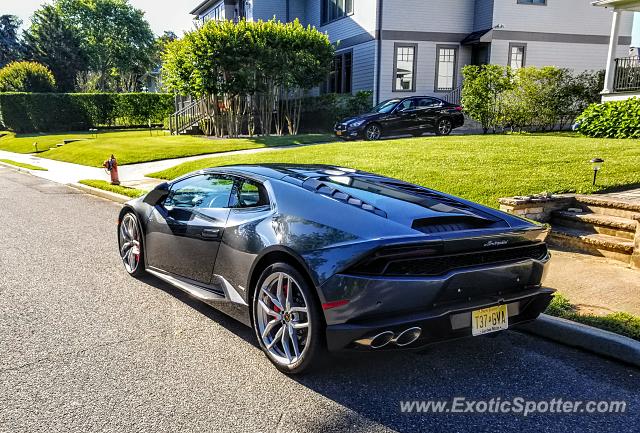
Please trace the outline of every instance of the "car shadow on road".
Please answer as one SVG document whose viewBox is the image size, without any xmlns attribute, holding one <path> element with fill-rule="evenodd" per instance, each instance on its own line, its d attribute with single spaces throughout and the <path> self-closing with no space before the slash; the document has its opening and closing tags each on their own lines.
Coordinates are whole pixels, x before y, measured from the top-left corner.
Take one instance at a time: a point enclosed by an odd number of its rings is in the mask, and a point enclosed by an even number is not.
<svg viewBox="0 0 640 433">
<path fill-rule="evenodd" d="M 219 324 L 248 343 L 259 349 L 259 347 L 252 329 L 240 322 L 223 313 L 164 281 L 151 275 L 147 275 L 139 279 L 144 283 L 161 290 L 192 308 L 196 311 Z"/>
<path fill-rule="evenodd" d="M 316 417 L 302 430 L 317 431 L 339 431 L 372 430 L 383 427 L 400 432 L 446 431 L 466 431 L 470 425 L 498 425 L 502 431 L 590 431 L 628 421 L 638 414 L 617 414 L 595 417 L 583 414 L 546 414 L 534 415 L 487 413 L 402 413 L 401 402 L 437 400 L 451 402 L 456 396 L 475 401 L 495 399 L 510 400 L 519 397 L 529 400 L 550 400 L 557 397 L 566 400 L 624 400 L 633 408 L 640 403 L 636 390 L 640 388 L 640 371 L 588 353 L 515 331 L 507 331 L 490 337 L 467 338 L 435 345 L 419 351 L 402 351 L 333 354 L 321 369 L 290 378 L 310 390 L 349 409 L 320 420 Z M 155 277 L 147 277 L 142 281 L 169 294 L 222 326 L 254 347 L 258 347 L 253 331 L 246 326 Z M 353 426 L 368 426 L 365 430 Z"/>
</svg>

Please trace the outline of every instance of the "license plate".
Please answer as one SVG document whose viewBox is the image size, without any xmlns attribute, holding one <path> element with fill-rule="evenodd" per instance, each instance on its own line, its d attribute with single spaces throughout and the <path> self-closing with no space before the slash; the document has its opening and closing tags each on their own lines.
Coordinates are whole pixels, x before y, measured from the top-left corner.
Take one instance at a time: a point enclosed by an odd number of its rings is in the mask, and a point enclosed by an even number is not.
<svg viewBox="0 0 640 433">
<path fill-rule="evenodd" d="M 508 315 L 507 304 L 498 306 L 472 311 L 472 335 L 476 336 L 508 329 Z"/>
<path fill-rule="evenodd" d="M 342 131 L 336 131 L 336 135 L 340 136 L 344 133 Z"/>
</svg>

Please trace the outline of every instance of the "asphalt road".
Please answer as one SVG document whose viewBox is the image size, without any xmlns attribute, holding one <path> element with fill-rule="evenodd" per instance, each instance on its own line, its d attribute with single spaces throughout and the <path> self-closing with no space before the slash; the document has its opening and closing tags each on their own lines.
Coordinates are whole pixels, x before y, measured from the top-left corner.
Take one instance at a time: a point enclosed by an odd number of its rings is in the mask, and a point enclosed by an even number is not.
<svg viewBox="0 0 640 433">
<path fill-rule="evenodd" d="M 185 431 L 300 432 L 456 431 L 537 432 L 637 431 L 640 424 L 640 371 L 608 360 L 517 332 L 441 344 L 422 353 L 404 353 L 336 358 L 330 368 L 301 378 L 289 378 L 277 372 L 258 349 L 251 330 L 155 279 L 140 281 L 128 277 L 118 260 L 115 234 L 118 205 L 41 179 L 0 167 L 0 432 L 114 431 L 175 432 Z M 475 399 L 503 398 L 590 400 L 626 400 L 628 413 L 622 415 L 552 414 L 523 416 L 512 414 L 401 414 L 400 400 L 448 399 L 459 396 Z"/>
</svg>

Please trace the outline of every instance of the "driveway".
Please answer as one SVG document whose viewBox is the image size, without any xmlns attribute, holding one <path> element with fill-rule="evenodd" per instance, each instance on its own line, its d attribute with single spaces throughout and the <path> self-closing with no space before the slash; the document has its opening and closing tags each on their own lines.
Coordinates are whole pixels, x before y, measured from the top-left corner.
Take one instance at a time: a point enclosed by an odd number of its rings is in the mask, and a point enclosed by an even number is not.
<svg viewBox="0 0 640 433">
<path fill-rule="evenodd" d="M 49 181 L 0 167 L 0 218 L 0 432 L 123 432 L 134 431 L 163 432 L 231 431 L 254 432 L 327 432 L 526 431 L 547 432 L 633 432 L 640 423 L 640 371 L 599 357 L 516 332 L 503 333 L 494 338 L 466 339 L 436 346 L 424 352 L 337 357 L 330 369 L 294 379 L 278 373 L 260 352 L 249 329 L 153 278 L 139 281 L 128 277 L 120 265 L 115 242 L 117 205 Z M 401 400 L 448 399 L 458 396 L 477 399 L 522 397 L 526 399 L 626 400 L 627 414 L 551 414 L 523 416 L 511 414 L 402 414 L 398 408 Z"/>
</svg>

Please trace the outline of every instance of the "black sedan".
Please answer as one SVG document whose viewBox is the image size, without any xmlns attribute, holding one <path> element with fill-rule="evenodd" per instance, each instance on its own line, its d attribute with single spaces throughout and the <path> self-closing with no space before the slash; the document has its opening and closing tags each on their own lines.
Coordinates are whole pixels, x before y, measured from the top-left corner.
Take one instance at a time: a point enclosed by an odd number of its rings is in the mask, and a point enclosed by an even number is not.
<svg viewBox="0 0 640 433">
<path fill-rule="evenodd" d="M 412 97 L 391 99 L 383 102 L 374 107 L 371 112 L 343 120 L 335 125 L 334 130 L 336 135 L 345 140 L 350 140 L 363 138 L 369 140 L 378 140 L 384 135 L 401 135 L 408 134 L 419 136 L 426 132 L 432 132 L 438 135 L 449 135 L 453 129 L 464 125 L 464 117 L 461 106 L 432 97 L 420 96 Z"/>
<path fill-rule="evenodd" d="M 391 178 L 345 168 L 330 166 L 257 165 L 220 167 L 196 172 L 159 186 L 144 197 L 128 202 L 120 212 L 118 227 L 119 250 L 126 271 L 137 278 L 148 272 L 254 328 L 259 343 L 266 355 L 282 372 L 299 373 L 325 359 L 325 351 L 415 349 L 439 341 L 496 332 L 535 318 L 549 305 L 553 291 L 540 286 L 549 256 L 545 243 L 546 229 L 525 220 L 439 192 Z"/>
</svg>

